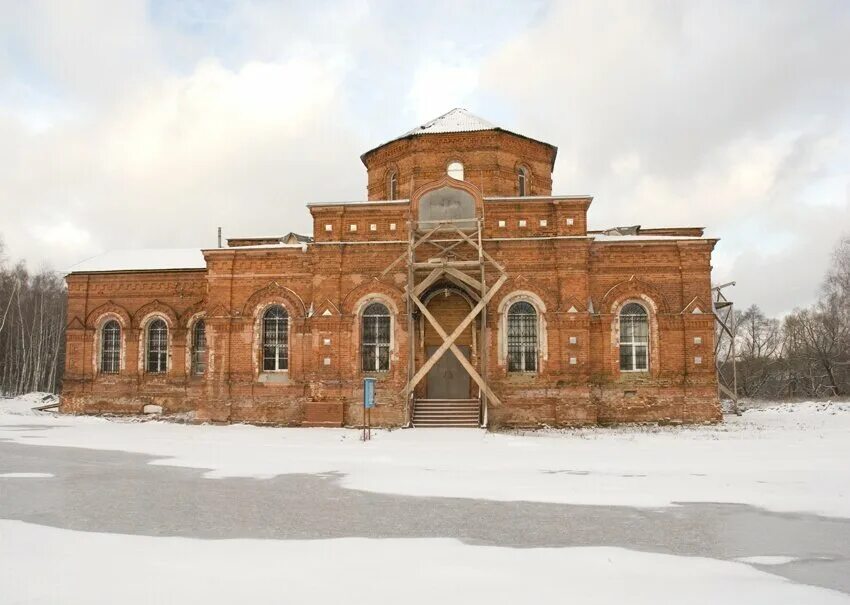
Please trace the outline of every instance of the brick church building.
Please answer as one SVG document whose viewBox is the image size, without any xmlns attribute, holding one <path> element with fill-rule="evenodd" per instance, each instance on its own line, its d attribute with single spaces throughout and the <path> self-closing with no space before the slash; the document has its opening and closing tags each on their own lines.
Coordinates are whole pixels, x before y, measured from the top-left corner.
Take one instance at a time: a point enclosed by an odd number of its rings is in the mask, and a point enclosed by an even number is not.
<svg viewBox="0 0 850 605">
<path fill-rule="evenodd" d="M 192 412 L 198 421 L 320 426 L 356 425 L 361 422 L 363 377 L 376 378 L 376 402 L 371 422 L 386 426 L 558 426 L 628 422 L 701 422 L 721 419 L 714 365 L 714 322 L 711 303 L 711 254 L 716 240 L 703 237 L 702 228 L 622 228 L 598 231 L 588 230 L 589 195 L 552 195 L 552 172 L 558 148 L 489 123 L 458 108 L 360 156 L 367 170 L 367 201 L 307 204 L 313 220 L 313 234 L 234 238 L 213 249 L 118 251 L 81 262 L 69 272 L 66 367 L 61 406 L 63 412 L 137 414 L 153 408 L 168 413 Z"/>
</svg>

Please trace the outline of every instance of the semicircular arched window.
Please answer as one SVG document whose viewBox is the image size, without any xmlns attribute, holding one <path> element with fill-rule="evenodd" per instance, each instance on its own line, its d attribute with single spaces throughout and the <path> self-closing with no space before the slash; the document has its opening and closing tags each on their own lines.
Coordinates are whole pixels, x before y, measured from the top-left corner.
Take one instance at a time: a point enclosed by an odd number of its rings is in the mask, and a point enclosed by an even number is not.
<svg viewBox="0 0 850 605">
<path fill-rule="evenodd" d="M 449 163 L 447 169 L 447 173 L 449 177 L 459 180 L 464 180 L 464 165 L 460 162 L 454 161 Z"/>
<path fill-rule="evenodd" d="M 147 345 L 146 356 L 146 372 L 153 374 L 163 374 L 167 372 L 168 352 L 168 328 L 166 323 L 162 318 L 157 318 L 149 323 L 147 329 L 146 341 Z"/>
<path fill-rule="evenodd" d="M 537 312 L 533 305 L 525 301 L 520 301 L 512 304 L 509 308 L 507 316 L 507 363 L 509 372 L 536 372 L 539 351 L 538 340 L 538 317 Z"/>
<path fill-rule="evenodd" d="M 517 171 L 517 188 L 518 196 L 523 197 L 528 195 L 528 174 L 527 170 L 523 167 L 519 167 Z"/>
<path fill-rule="evenodd" d="M 391 338 L 391 315 L 388 309 L 383 303 L 373 302 L 366 307 L 362 314 L 361 344 L 362 368 L 364 372 L 383 372 L 389 370 Z"/>
<path fill-rule="evenodd" d="M 282 306 L 275 305 L 268 308 L 263 315 L 262 328 L 263 371 L 281 371 L 288 370 L 288 314 Z"/>
<path fill-rule="evenodd" d="M 647 371 L 649 366 L 648 354 L 649 336 L 648 311 L 642 304 L 632 302 L 624 305 L 619 314 L 620 364 L 621 371 L 634 372 Z"/>
<path fill-rule="evenodd" d="M 395 171 L 392 171 L 388 177 L 387 188 L 387 200 L 397 200 L 397 192 L 398 188 L 397 175 Z"/>
<path fill-rule="evenodd" d="M 101 373 L 114 374 L 120 372 L 121 344 L 121 328 L 118 321 L 113 319 L 106 322 L 101 329 L 101 334 L 100 369 Z"/>
<path fill-rule="evenodd" d="M 191 366 L 192 374 L 197 376 L 202 375 L 206 372 L 207 364 L 207 347 L 205 323 L 205 319 L 200 319 L 193 324 L 191 338 Z"/>
</svg>

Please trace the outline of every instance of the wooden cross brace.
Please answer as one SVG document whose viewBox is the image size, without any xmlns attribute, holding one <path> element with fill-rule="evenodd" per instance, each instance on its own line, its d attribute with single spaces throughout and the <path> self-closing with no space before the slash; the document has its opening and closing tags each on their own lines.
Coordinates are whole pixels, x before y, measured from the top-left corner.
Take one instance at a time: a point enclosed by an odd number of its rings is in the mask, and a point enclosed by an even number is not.
<svg viewBox="0 0 850 605">
<path fill-rule="evenodd" d="M 500 405 L 500 399 L 495 395 L 481 376 L 454 343 L 460 335 L 470 324 L 507 280 L 507 275 L 503 274 L 454 330 L 451 335 L 447 334 L 443 328 L 417 296 L 408 289 L 408 296 L 419 309 L 444 341 L 427 361 L 416 373 L 405 388 L 405 394 L 409 395 L 422 379 L 448 350 L 452 352 L 470 376 L 486 394 L 488 398 Z M 485 342 L 480 346 L 487 346 Z"/>
</svg>

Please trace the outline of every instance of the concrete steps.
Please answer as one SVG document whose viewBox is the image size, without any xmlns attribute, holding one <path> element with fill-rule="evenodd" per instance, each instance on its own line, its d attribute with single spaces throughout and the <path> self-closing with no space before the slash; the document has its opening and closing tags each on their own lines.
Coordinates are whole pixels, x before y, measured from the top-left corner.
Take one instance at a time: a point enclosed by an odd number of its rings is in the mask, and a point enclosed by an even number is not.
<svg viewBox="0 0 850 605">
<path fill-rule="evenodd" d="M 418 427 L 467 427 L 472 428 L 480 426 L 480 405 L 478 399 L 419 399 L 415 401 L 413 417 L 413 426 Z"/>
</svg>

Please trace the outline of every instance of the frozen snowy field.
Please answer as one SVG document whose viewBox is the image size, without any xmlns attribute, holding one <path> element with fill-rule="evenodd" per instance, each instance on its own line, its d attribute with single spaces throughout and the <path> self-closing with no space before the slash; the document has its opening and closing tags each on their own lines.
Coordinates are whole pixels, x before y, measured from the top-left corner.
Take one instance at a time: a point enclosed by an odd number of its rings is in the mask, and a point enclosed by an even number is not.
<svg viewBox="0 0 850 605">
<path fill-rule="evenodd" d="M 363 444 L 354 430 L 261 428 L 248 426 L 197 426 L 32 413 L 32 397 L 0 401 L 0 603 L 185 602 L 199 600 L 227 603 L 239 598 L 254 602 L 423 602 L 442 601 L 629 603 L 667 602 L 687 596 L 687 602 L 850 603 L 850 404 L 821 403 L 767 406 L 709 427 L 591 429 L 514 434 L 490 434 L 473 430 L 420 430 L 375 431 L 373 441 Z"/>
</svg>

